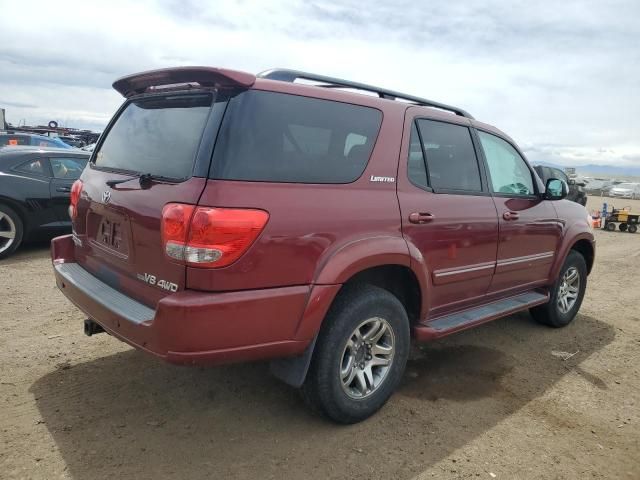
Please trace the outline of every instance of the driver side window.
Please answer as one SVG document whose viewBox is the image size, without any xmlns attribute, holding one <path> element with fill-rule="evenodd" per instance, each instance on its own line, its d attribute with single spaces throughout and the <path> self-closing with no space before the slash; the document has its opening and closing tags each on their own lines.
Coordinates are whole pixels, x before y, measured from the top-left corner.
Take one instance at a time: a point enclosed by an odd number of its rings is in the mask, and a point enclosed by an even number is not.
<svg viewBox="0 0 640 480">
<path fill-rule="evenodd" d="M 483 150 L 487 161 L 493 192 L 498 193 L 517 196 L 530 196 L 535 194 L 532 175 L 524 160 L 519 154 L 510 144 L 498 137 L 481 131 L 478 131 Z"/>
</svg>

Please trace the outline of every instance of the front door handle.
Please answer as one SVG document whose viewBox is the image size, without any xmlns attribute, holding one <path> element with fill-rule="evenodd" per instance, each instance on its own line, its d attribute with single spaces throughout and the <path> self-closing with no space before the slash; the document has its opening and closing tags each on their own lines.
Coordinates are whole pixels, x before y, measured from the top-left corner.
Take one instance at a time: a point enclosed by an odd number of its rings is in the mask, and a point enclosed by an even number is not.
<svg viewBox="0 0 640 480">
<path fill-rule="evenodd" d="M 506 211 L 508 212 L 504 212 L 503 215 L 504 220 L 510 221 L 512 220 L 516 220 L 519 218 L 519 214 L 516 212 L 510 211 Z"/>
<path fill-rule="evenodd" d="M 413 212 L 409 216 L 409 220 L 411 223 L 418 224 L 424 224 L 430 222 L 435 218 L 432 214 L 428 213 Z"/>
<path fill-rule="evenodd" d="M 71 189 L 70 187 L 62 186 L 61 187 L 57 187 L 56 190 L 58 192 L 66 193 L 70 193 Z"/>
</svg>

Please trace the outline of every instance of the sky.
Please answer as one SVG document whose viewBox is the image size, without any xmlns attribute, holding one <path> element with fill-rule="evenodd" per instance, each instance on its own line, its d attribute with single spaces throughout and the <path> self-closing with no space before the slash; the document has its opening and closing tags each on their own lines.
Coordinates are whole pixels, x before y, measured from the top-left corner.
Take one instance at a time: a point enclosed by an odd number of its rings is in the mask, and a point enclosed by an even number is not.
<svg viewBox="0 0 640 480">
<path fill-rule="evenodd" d="M 640 167 L 640 0 L 558 1 L 397 1 L 217 1 L 173 0 L 46 2 L 0 0 L 0 105 L 10 123 L 45 124 L 54 119 L 64 126 L 101 130 L 123 100 L 110 86 L 117 77 L 144 70 L 183 65 L 219 66 L 255 73 L 275 67 L 292 68 L 368 83 L 459 106 L 480 120 L 498 127 L 514 138 L 531 161 L 545 161 L 565 166 L 592 164 Z"/>
</svg>

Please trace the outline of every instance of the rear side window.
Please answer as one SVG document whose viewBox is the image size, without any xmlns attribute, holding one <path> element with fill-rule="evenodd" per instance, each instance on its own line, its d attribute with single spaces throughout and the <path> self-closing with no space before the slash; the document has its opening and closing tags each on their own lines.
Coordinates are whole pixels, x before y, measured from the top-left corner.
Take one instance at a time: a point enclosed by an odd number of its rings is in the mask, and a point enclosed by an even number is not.
<svg viewBox="0 0 640 480">
<path fill-rule="evenodd" d="M 420 139 L 415 122 L 414 121 L 411 131 L 408 164 L 408 176 L 411 182 L 420 187 L 424 188 L 428 187 L 427 175 L 423 153 L 422 147 L 420 143 Z"/>
<path fill-rule="evenodd" d="M 482 191 L 479 167 L 470 131 L 467 127 L 442 122 L 420 119 L 418 123 L 426 160 L 430 186 L 437 190 Z"/>
<path fill-rule="evenodd" d="M 109 131 L 96 155 L 95 165 L 99 167 L 154 175 L 178 179 L 190 177 L 198 148 L 212 103 L 212 96 L 208 94 L 196 94 L 146 98 L 133 101 L 123 110 Z"/>
<path fill-rule="evenodd" d="M 31 174 L 46 176 L 47 172 L 44 163 L 42 159 L 37 159 L 22 164 L 17 167 L 16 166 L 16 170 L 24 173 Z"/>
<path fill-rule="evenodd" d="M 55 157 L 50 159 L 49 158 L 54 178 L 67 179 L 75 179 L 79 178 L 88 160 L 81 158 L 67 158 Z"/>
<path fill-rule="evenodd" d="M 238 95 L 231 100 L 218 137 L 210 176 L 215 179 L 302 183 L 349 183 L 361 176 L 368 162 L 381 124 L 382 114 L 376 109 L 337 102 L 279 93 L 250 90 Z"/>
</svg>

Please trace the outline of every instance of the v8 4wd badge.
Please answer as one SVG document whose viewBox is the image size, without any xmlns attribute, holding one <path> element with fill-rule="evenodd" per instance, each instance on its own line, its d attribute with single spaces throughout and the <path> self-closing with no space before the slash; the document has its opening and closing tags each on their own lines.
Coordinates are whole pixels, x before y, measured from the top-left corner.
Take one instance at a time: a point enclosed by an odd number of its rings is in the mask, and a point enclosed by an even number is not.
<svg viewBox="0 0 640 480">
<path fill-rule="evenodd" d="M 146 283 L 171 292 L 177 292 L 179 286 L 175 283 L 167 281 L 168 280 L 159 279 L 154 275 L 146 273 L 138 273 L 137 276 L 138 279 Z"/>
</svg>

